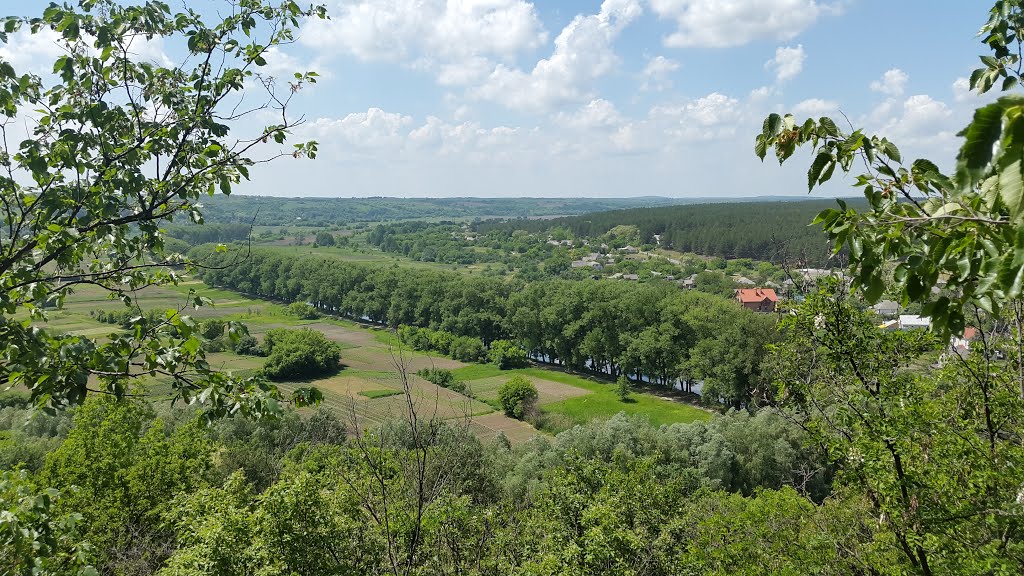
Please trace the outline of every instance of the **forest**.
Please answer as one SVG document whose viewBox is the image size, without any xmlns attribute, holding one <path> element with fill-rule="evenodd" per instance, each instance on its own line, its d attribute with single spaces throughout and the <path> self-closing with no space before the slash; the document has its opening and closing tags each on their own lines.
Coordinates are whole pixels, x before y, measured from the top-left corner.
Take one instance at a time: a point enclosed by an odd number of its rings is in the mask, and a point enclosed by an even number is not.
<svg viewBox="0 0 1024 576">
<path fill-rule="evenodd" d="M 754 155 L 783 163 L 806 157 L 810 191 L 841 175 L 865 200 L 771 205 L 774 212 L 724 205 L 601 213 L 555 221 L 514 220 L 469 224 L 472 233 L 551 247 L 533 276 L 399 257 L 403 242 L 436 229 L 428 224 L 360 228 L 389 251 L 369 250 L 337 229 L 268 234 L 265 246 L 249 242 L 258 203 L 240 202 L 204 233 L 204 202 L 243 189 L 254 164 L 312 159 L 322 152 L 316 141 L 295 141 L 304 117 L 292 97 L 318 81 L 313 71 L 274 81 L 274 51 L 296 41 L 298 28 L 328 18 L 326 7 L 262 0 L 224 1 L 219 10 L 174 12 L 165 2 L 84 1 L 48 5 L 40 15 L 1 18 L 0 43 L 25 36 L 60 48 L 41 74 L 0 55 L 0 132 L 35 114 L 29 137 L 0 155 L 0 457 L 0 573 L 20 576 L 507 575 L 1016 575 L 1024 572 L 1024 229 L 1024 1 L 997 0 L 981 25 L 985 54 L 966 86 L 981 95 L 998 87 L 1006 96 L 979 99 L 950 175 L 929 159 L 905 160 L 894 142 L 832 120 L 770 113 L 752 134 Z M 695 290 L 654 274 L 621 281 L 568 274 L 571 238 L 601 238 L 655 252 L 658 244 L 725 257 L 811 262 L 841 253 L 845 271 L 817 276 L 772 310 L 757 314 L 737 304 L 723 272 L 699 272 Z M 883 325 L 869 307 L 885 298 L 919 312 L 928 328 Z M 342 203 L 308 201 L 324 219 L 268 201 L 272 219 L 350 220 Z M 558 430 L 528 424 L 543 396 L 576 416 Z M 141 38 L 174 46 L 175 63 L 140 59 L 131 42 Z M 408 207 L 378 213 L 370 200 L 352 218 L 408 216 Z M 647 405 L 687 416 L 658 422 L 633 408 Z M 619 208 L 617 201 L 586 201 L 577 208 Z M 434 219 L 443 200 L 417 204 Z M 672 389 L 703 384 L 701 399 Z"/>
<path fill-rule="evenodd" d="M 614 210 L 586 214 L 572 217 L 537 220 L 486 221 L 473 224 L 473 230 L 482 233 L 500 230 L 510 233 L 520 229 L 534 233 L 549 233 L 555 230 L 567 230 L 574 238 L 598 238 L 621 226 L 631 226 L 637 228 L 639 244 L 659 245 L 679 251 L 730 259 L 749 258 L 779 264 L 785 263 L 793 267 L 828 267 L 833 258 L 831 247 L 824 232 L 809 224 L 819 212 L 834 205 L 834 201 L 818 200 L 784 202 L 738 202 Z M 863 201 L 850 201 L 852 207 L 863 207 Z"/>
<path fill-rule="evenodd" d="M 639 197 L 631 198 L 404 198 L 378 197 L 363 198 L 313 197 L 292 197 L 216 196 L 207 200 L 204 207 L 204 219 L 211 223 L 253 223 L 259 225 L 293 225 L 298 222 L 314 226 L 332 226 L 365 222 L 371 223 L 402 220 L 432 219 L 527 218 L 571 215 L 636 206 L 665 206 L 700 201 L 690 198 Z"/>
</svg>

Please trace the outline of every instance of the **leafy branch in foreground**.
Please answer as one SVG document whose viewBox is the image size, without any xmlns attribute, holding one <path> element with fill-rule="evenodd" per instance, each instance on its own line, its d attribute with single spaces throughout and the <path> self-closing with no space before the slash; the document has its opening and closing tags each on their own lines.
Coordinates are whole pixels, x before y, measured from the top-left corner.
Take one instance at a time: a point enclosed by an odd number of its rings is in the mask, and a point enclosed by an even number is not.
<svg viewBox="0 0 1024 576">
<path fill-rule="evenodd" d="M 17 32 L 52 36 L 63 52 L 46 76 L 16 70 L 0 57 L 0 317 L 0 378 L 10 386 L 25 386 L 40 405 L 52 409 L 80 403 L 89 390 L 122 396 L 139 377 L 164 376 L 171 381 L 177 398 L 208 403 L 210 416 L 241 413 L 257 416 L 277 413 L 282 397 L 275 388 L 255 379 L 238 379 L 209 369 L 192 320 L 173 310 L 164 322 L 136 328 L 103 344 L 89 337 L 53 334 L 32 324 L 46 318 L 43 303 L 59 306 L 77 286 L 99 286 L 131 307 L 136 289 L 178 282 L 177 268 L 187 263 L 180 255 L 165 255 L 162 225 L 180 215 L 201 224 L 201 194 L 230 193 L 253 165 L 282 157 L 315 157 L 315 141 L 254 156 L 267 143 L 284 144 L 291 130 L 303 121 L 289 114 L 290 99 L 305 84 L 317 81 L 315 72 L 299 73 L 283 85 L 261 71 L 270 49 L 291 43 L 301 18 L 326 17 L 323 7 L 300 8 L 295 1 L 240 0 L 227 5 L 227 13 L 211 26 L 193 9 L 174 14 L 162 1 L 127 7 L 111 0 L 79 0 L 76 6 L 51 4 L 40 18 L 0 18 L 0 40 L 7 44 Z M 153 62 L 138 56 L 164 46 L 183 57 L 174 65 L 166 55 Z M 316 394 L 305 389 L 288 400 L 300 404 L 316 399 Z M 259 115 L 276 118 L 275 123 L 260 127 L 252 124 Z M 202 306 L 207 300 L 190 293 L 188 305 Z M 229 137 L 231 131 L 248 131 L 245 137 Z M 30 126 L 22 137 L 19 126 Z"/>
<path fill-rule="evenodd" d="M 944 174 L 934 162 L 921 158 L 906 164 L 894 143 L 858 130 L 842 131 L 831 118 L 809 119 L 799 125 L 792 115 L 770 114 L 755 141 L 755 153 L 763 160 L 771 148 L 781 164 L 790 158 L 798 147 L 809 146 L 815 156 L 808 171 L 809 191 L 831 179 L 837 168 L 846 174 L 863 165 L 856 180 L 871 208 L 857 213 L 840 200 L 838 209 L 824 210 L 815 220 L 829 235 L 836 251 L 847 245 L 856 285 L 870 302 L 876 302 L 885 291 L 888 274 L 892 272 L 893 290 L 906 302 L 920 302 L 937 332 L 961 334 L 965 327 L 965 306 L 975 305 L 994 315 L 1024 292 L 1024 95 L 1009 95 L 976 110 L 971 123 L 959 134 L 963 139 L 953 176 Z M 1021 83 L 1019 26 L 1024 19 L 1020 1 L 1000 1 L 992 8 L 991 17 L 980 33 L 996 55 L 981 57 L 986 66 L 971 75 L 971 88 L 983 93 L 991 89 L 999 76 L 1005 91 Z M 944 280 L 945 290 L 933 291 Z"/>
</svg>

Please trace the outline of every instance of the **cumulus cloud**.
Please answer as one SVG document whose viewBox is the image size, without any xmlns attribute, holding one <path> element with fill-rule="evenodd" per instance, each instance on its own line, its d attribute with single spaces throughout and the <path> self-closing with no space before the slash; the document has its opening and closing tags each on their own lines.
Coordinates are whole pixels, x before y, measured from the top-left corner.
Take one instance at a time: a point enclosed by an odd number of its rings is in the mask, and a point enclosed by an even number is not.
<svg viewBox="0 0 1024 576">
<path fill-rule="evenodd" d="M 555 40 L 555 48 L 551 56 L 538 62 L 529 72 L 499 64 L 482 84 L 472 93 L 478 98 L 496 102 L 509 108 L 521 110 L 545 111 L 562 104 L 585 99 L 589 94 L 589 83 L 611 71 L 619 60 L 612 47 L 613 42 L 625 27 L 637 18 L 642 11 L 638 0 L 604 0 L 598 15 L 577 15 L 561 32 Z"/>
<path fill-rule="evenodd" d="M 873 81 L 870 85 L 871 90 L 893 97 L 898 97 L 902 95 L 909 77 L 906 73 L 896 67 L 885 72 L 879 80 Z"/>
<path fill-rule="evenodd" d="M 300 136 L 304 138 L 312 138 L 322 142 L 343 143 L 347 146 L 356 149 L 378 149 L 385 148 L 398 149 L 403 146 L 407 135 L 408 126 L 414 121 L 411 116 L 387 112 L 379 108 L 370 108 L 365 112 L 351 113 L 339 119 L 319 118 L 301 127 Z"/>
<path fill-rule="evenodd" d="M 653 106 L 644 119 L 622 124 L 612 137 L 612 142 L 621 150 L 631 152 L 651 152 L 668 150 L 679 144 L 725 139 L 735 136 L 742 117 L 742 111 L 738 100 L 720 93 L 714 92 L 703 97 L 676 104 L 665 104 Z"/>
<path fill-rule="evenodd" d="M 792 113 L 798 117 L 802 116 L 813 117 L 825 115 L 836 112 L 839 108 L 838 102 L 816 98 L 812 98 L 801 101 L 792 108 Z"/>
<path fill-rule="evenodd" d="M 838 11 L 837 7 L 815 0 L 651 0 L 652 10 L 661 18 L 674 21 L 677 29 L 663 40 L 668 47 L 726 47 L 743 45 L 755 40 L 789 40 L 810 26 L 823 14 Z"/>
<path fill-rule="evenodd" d="M 36 34 L 32 34 L 27 27 L 23 28 L 9 37 L 7 43 L 0 45 L 0 57 L 10 63 L 18 73 L 24 73 L 30 71 L 37 73 L 50 73 L 53 61 L 65 52 L 61 44 L 62 40 L 60 34 L 46 27 L 40 29 Z"/>
<path fill-rule="evenodd" d="M 580 129 L 613 128 L 618 126 L 622 123 L 623 119 L 614 105 L 609 100 L 597 99 L 588 103 L 572 114 L 562 113 L 556 117 L 556 121 L 561 125 L 572 128 Z"/>
<path fill-rule="evenodd" d="M 804 62 L 806 59 L 806 52 L 801 44 L 796 47 L 777 47 L 774 57 L 765 63 L 765 68 L 774 72 L 777 83 L 783 83 L 795 77 L 802 71 Z"/>
<path fill-rule="evenodd" d="M 670 88 L 672 84 L 668 78 L 670 74 L 676 71 L 680 68 L 680 64 L 676 61 L 660 55 L 649 59 L 642 72 L 642 76 L 644 80 L 641 86 L 641 90 L 645 91 L 649 90 L 660 91 Z"/>
<path fill-rule="evenodd" d="M 300 38 L 301 43 L 320 52 L 323 57 L 339 54 L 347 54 L 365 61 L 387 60 L 415 62 L 417 68 L 435 71 L 443 84 L 462 84 L 477 80 L 493 66 L 492 60 L 510 61 L 523 52 L 535 49 L 547 41 L 547 36 L 532 4 L 521 0 L 333 0 L 328 6 L 332 16 L 330 20 L 313 19 L 304 24 Z"/>
</svg>

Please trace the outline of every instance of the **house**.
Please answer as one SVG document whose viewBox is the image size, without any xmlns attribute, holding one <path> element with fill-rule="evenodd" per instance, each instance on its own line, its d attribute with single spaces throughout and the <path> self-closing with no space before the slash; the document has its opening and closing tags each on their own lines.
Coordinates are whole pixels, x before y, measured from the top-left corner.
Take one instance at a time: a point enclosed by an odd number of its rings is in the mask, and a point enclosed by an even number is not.
<svg viewBox="0 0 1024 576">
<path fill-rule="evenodd" d="M 634 254 L 638 253 L 638 250 L 634 247 L 630 245 L 628 245 L 619 250 L 621 253 L 628 254 Z"/>
<path fill-rule="evenodd" d="M 737 284 L 748 286 L 754 286 L 757 284 L 753 280 L 741 275 L 736 275 L 732 277 L 734 282 Z"/>
<path fill-rule="evenodd" d="M 594 270 L 600 270 L 603 266 L 599 262 L 586 260 L 579 260 L 571 262 L 571 268 L 586 268 L 588 267 Z"/>
<path fill-rule="evenodd" d="M 896 317 L 899 313 L 899 306 L 896 302 L 887 300 L 882 300 L 869 309 L 879 316 L 884 317 Z"/>
<path fill-rule="evenodd" d="M 639 280 L 639 276 L 636 274 L 624 274 L 622 278 L 626 280 L 635 281 Z"/>
<path fill-rule="evenodd" d="M 916 329 L 926 329 L 930 328 L 930 318 L 917 315 L 899 315 L 899 326 L 901 330 Z"/>
<path fill-rule="evenodd" d="M 772 312 L 776 309 L 778 298 L 774 290 L 769 288 L 752 288 L 750 289 L 736 289 L 735 294 L 736 300 L 744 307 L 757 312 Z"/>
<path fill-rule="evenodd" d="M 697 274 L 692 274 L 691 276 L 685 279 L 678 281 L 680 286 L 685 289 L 691 289 L 695 288 L 696 282 Z"/>
<path fill-rule="evenodd" d="M 978 332 L 976 328 L 969 326 L 965 328 L 963 335 L 959 337 L 955 336 L 951 338 L 950 344 L 953 351 L 962 357 L 966 357 L 970 352 L 970 342 L 977 336 Z"/>
</svg>

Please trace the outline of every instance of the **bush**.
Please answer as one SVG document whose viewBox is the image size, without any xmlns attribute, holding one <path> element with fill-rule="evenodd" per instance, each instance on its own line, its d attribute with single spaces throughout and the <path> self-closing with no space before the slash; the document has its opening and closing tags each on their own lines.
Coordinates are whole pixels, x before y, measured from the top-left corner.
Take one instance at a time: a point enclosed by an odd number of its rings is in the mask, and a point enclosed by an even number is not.
<svg viewBox="0 0 1024 576">
<path fill-rule="evenodd" d="M 457 379 L 454 375 L 451 370 L 438 368 L 424 368 L 416 372 L 417 375 L 430 382 L 438 386 L 449 389 L 461 394 L 465 394 L 468 389 L 465 383 Z"/>
<path fill-rule="evenodd" d="M 450 356 L 455 359 L 465 362 L 478 362 L 486 356 L 487 351 L 480 339 L 467 336 L 457 336 L 452 340 L 450 350 Z"/>
<path fill-rule="evenodd" d="M 631 401 L 631 399 L 633 388 L 632 383 L 624 376 L 619 376 L 616 382 L 615 392 L 620 401 L 625 402 Z"/>
<path fill-rule="evenodd" d="M 498 389 L 498 400 L 506 415 L 522 420 L 528 414 L 534 409 L 539 395 L 536 388 L 530 380 L 521 375 L 515 375 Z"/>
<path fill-rule="evenodd" d="M 426 380 L 438 386 L 447 388 L 456 380 L 451 370 L 439 368 L 423 368 L 416 372 L 417 375 Z"/>
<path fill-rule="evenodd" d="M 490 361 L 501 369 L 521 368 L 525 366 L 527 362 L 527 351 L 513 342 L 508 340 L 496 340 L 490 344 L 491 346 L 487 356 Z"/>
<path fill-rule="evenodd" d="M 286 309 L 287 314 L 301 319 L 308 320 L 318 319 L 322 316 L 315 307 L 305 302 L 296 302 L 289 305 Z"/>
<path fill-rule="evenodd" d="M 282 329 L 274 329 L 266 333 L 264 344 L 267 360 L 263 368 L 263 373 L 268 379 L 277 380 L 314 377 L 337 371 L 340 359 L 340 346 L 329 340 L 320 332 L 309 329 L 294 330 Z"/>
<path fill-rule="evenodd" d="M 334 236 L 328 232 L 324 231 L 316 234 L 315 240 L 315 244 L 319 246 L 333 246 L 336 244 Z"/>
<path fill-rule="evenodd" d="M 263 356 L 265 355 L 264 351 L 257 339 L 249 334 L 244 334 L 234 344 L 233 348 L 235 353 L 240 355 Z"/>
</svg>

